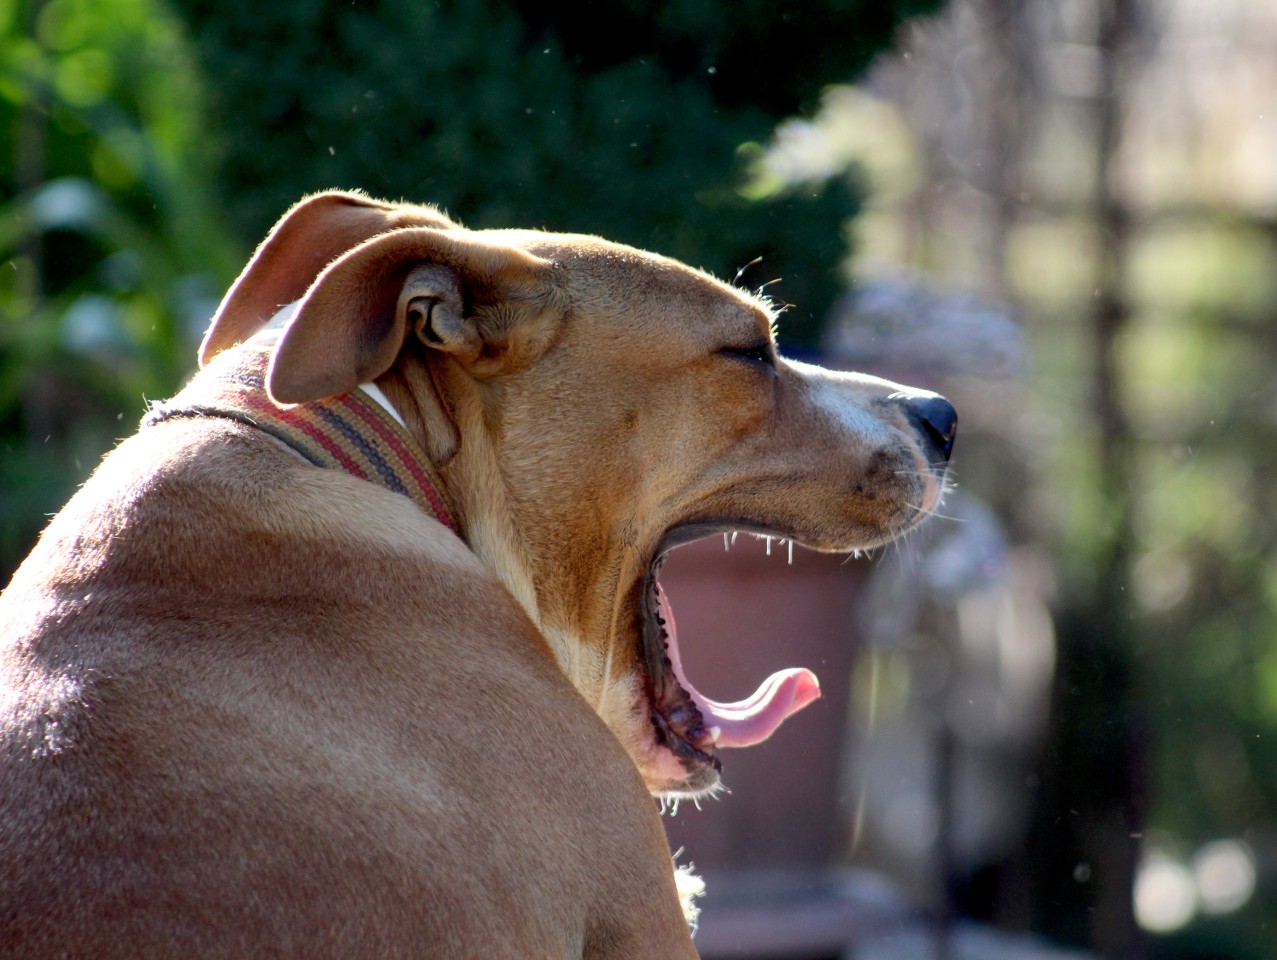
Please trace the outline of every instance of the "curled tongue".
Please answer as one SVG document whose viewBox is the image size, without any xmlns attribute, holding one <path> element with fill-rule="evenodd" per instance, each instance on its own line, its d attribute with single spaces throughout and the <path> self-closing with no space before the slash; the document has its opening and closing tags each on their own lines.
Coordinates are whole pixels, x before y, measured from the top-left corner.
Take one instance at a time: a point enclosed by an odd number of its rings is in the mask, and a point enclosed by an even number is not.
<svg viewBox="0 0 1277 960">
<path fill-rule="evenodd" d="M 754 745 L 768 738 L 789 717 L 820 697 L 819 683 L 814 673 L 804 668 L 792 668 L 779 671 L 767 678 L 752 695 L 734 703 L 722 703 L 706 698 L 693 687 L 683 672 L 672 611 L 658 583 L 656 589 L 662 617 L 666 622 L 668 653 L 675 677 L 702 713 L 704 724 L 718 747 L 742 747 Z"/>
</svg>

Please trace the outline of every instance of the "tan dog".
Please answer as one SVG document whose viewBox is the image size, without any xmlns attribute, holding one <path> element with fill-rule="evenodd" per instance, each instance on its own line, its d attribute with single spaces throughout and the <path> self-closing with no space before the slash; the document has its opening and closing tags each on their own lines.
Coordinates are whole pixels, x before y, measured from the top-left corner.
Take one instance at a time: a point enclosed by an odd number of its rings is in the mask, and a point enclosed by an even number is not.
<svg viewBox="0 0 1277 960">
<path fill-rule="evenodd" d="M 822 551 L 851 551 L 886 542 L 936 505 L 957 418 L 945 400 L 882 381 L 788 362 L 775 355 L 768 304 L 671 260 L 585 236 L 463 229 L 433 210 L 335 193 L 309 197 L 282 218 L 226 297 L 204 342 L 196 383 L 114 451 L 49 527 L 0 600 L 0 955 L 32 957 L 695 957 L 652 794 L 695 795 L 717 786 L 719 748 L 755 743 L 819 693 L 809 671 L 782 671 L 737 705 L 706 701 L 682 674 L 670 614 L 655 580 L 664 551 L 695 536 L 732 529 L 790 537 Z M 404 427 L 376 428 L 399 453 L 418 447 L 416 502 L 395 483 L 309 464 L 305 436 L 271 432 L 293 414 L 329 418 L 333 397 L 383 398 Z M 206 398 L 229 383 L 251 410 L 220 411 Z M 282 306 L 298 301 L 278 333 L 260 332 Z"/>
</svg>

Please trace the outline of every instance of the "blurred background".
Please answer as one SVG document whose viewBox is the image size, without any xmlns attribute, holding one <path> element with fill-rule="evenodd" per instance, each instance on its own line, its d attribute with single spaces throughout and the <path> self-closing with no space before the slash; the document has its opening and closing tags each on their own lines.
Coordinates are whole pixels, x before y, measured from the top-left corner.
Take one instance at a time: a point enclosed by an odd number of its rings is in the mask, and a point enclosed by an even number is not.
<svg viewBox="0 0 1277 960">
<path fill-rule="evenodd" d="M 827 695 L 763 746 L 725 757 L 726 796 L 667 816 L 671 838 L 710 880 L 699 944 L 707 957 L 1270 958 L 1277 955 L 1277 389 L 1277 12 L 1270 0 L 819 0 L 796 5 L 716 0 L 579 2 L 242 0 L 0 0 L 0 580 L 6 581 L 45 523 L 110 446 L 194 369 L 194 348 L 220 295 L 274 219 L 304 192 L 334 186 L 440 205 L 466 224 L 593 232 L 674 256 L 787 302 L 780 335 L 785 352 L 944 390 L 962 411 L 955 489 L 938 518 L 909 540 L 850 563 L 751 540 L 693 545 L 676 555 L 667 578 L 697 684 L 711 696 L 738 697 L 765 669 L 802 663 L 819 671 Z"/>
</svg>

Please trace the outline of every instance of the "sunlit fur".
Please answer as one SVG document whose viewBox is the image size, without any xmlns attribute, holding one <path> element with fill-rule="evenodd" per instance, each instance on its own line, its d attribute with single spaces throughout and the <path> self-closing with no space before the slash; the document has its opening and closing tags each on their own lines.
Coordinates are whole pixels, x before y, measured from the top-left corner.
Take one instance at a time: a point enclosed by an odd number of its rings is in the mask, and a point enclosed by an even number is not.
<svg viewBox="0 0 1277 960">
<path fill-rule="evenodd" d="M 375 382 L 434 463 L 465 539 L 459 539 L 404 497 L 342 473 L 317 469 L 246 423 L 174 418 L 123 442 L 53 522 L 0 600 L 0 854 L 4 952 L 7 957 L 330 956 L 567 956 L 648 960 L 695 957 L 683 911 L 697 885 L 676 871 L 650 794 L 688 795 L 686 767 L 655 736 L 640 636 L 642 584 L 668 531 L 685 522 L 744 525 L 826 551 L 861 551 L 896 538 L 939 502 L 942 488 L 888 382 L 777 359 L 774 366 L 723 353 L 773 335 L 777 311 L 767 301 L 669 259 L 591 237 L 527 231 L 467 231 L 434 209 L 330 192 L 305 199 L 283 217 L 227 294 L 200 349 L 203 362 L 252 338 L 285 303 L 298 307 L 275 341 L 265 387 L 278 403 L 307 403 Z"/>
</svg>

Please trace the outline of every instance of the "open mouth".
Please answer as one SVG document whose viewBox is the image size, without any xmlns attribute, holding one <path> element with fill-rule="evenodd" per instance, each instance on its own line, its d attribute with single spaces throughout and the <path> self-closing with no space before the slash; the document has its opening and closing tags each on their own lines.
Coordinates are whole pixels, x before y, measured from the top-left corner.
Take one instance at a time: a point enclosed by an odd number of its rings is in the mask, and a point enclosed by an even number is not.
<svg viewBox="0 0 1277 960">
<path fill-rule="evenodd" d="M 657 579 L 667 553 L 676 546 L 735 527 L 696 524 L 677 528 L 667 535 L 644 579 L 642 590 L 642 652 L 647 675 L 648 693 L 656 742 L 676 758 L 684 775 L 662 791 L 672 795 L 701 793 L 717 785 L 720 762 L 716 752 L 721 748 L 750 746 L 769 738 L 786 719 L 821 696 L 818 680 L 809 669 L 793 668 L 778 671 L 765 679 L 751 695 L 730 704 L 711 700 L 695 689 L 684 673 L 672 609 Z"/>
</svg>

